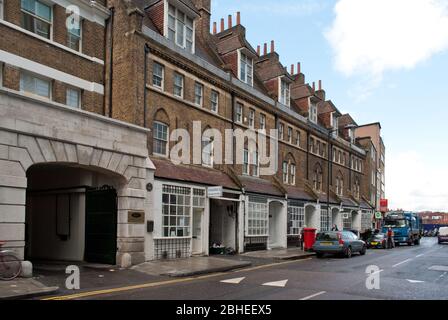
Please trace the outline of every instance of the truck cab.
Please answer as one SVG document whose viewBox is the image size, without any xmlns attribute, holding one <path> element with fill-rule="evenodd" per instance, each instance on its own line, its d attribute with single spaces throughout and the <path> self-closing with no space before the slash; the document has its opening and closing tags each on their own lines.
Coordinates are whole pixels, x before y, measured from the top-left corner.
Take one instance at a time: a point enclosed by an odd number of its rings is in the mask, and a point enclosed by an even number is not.
<svg viewBox="0 0 448 320">
<path fill-rule="evenodd" d="M 385 216 L 384 223 L 383 222 L 382 232 L 386 234 L 389 228 L 392 228 L 394 235 L 394 242 L 397 244 L 405 243 L 409 245 L 419 245 L 422 234 L 422 221 L 420 217 L 416 214 L 411 212 L 391 212 Z"/>
</svg>

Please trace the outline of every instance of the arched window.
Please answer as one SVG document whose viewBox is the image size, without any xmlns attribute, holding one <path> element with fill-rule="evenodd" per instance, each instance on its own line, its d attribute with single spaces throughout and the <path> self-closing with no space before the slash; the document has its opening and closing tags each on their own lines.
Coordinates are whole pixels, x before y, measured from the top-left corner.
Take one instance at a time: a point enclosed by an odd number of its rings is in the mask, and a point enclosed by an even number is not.
<svg viewBox="0 0 448 320">
<path fill-rule="evenodd" d="M 317 165 L 314 171 L 313 179 L 314 189 L 317 191 L 321 191 L 322 189 L 322 170 L 320 166 L 318 165 Z"/>
<path fill-rule="evenodd" d="M 283 164 L 282 172 L 283 174 L 283 183 L 288 184 L 289 182 L 289 165 L 287 161 L 284 161 Z"/>
<path fill-rule="evenodd" d="M 153 154 L 160 156 L 167 157 L 168 157 L 168 144 L 169 128 L 166 124 L 161 122 L 155 121 L 153 124 Z"/>
<path fill-rule="evenodd" d="M 336 179 L 336 194 L 340 195 L 338 196 L 343 196 L 344 182 L 343 178 L 341 173 L 339 173 Z"/>
<path fill-rule="evenodd" d="M 354 195 L 358 200 L 360 197 L 360 186 L 359 179 L 357 178 L 355 179 L 354 190 Z"/>
<path fill-rule="evenodd" d="M 214 141 L 213 137 L 204 134 L 202 137 L 202 164 L 205 166 L 209 167 L 213 167 L 213 162 L 214 146 L 213 141 Z"/>
</svg>

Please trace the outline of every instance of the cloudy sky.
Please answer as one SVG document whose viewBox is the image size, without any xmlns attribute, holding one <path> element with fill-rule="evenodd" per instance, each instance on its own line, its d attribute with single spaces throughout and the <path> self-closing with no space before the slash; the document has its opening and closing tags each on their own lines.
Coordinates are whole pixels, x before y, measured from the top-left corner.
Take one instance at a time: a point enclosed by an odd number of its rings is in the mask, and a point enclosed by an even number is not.
<svg viewBox="0 0 448 320">
<path fill-rule="evenodd" d="M 350 112 L 359 124 L 381 121 L 386 148 L 386 190 L 391 208 L 402 208 L 408 210 L 448 210 L 448 105 L 446 101 L 448 89 L 448 0 L 216 0 L 212 0 L 213 22 L 223 17 L 241 11 L 243 24 L 247 30 L 247 36 L 254 47 L 274 39 L 283 64 L 287 66 L 300 61 L 308 83 L 322 79 L 327 95 L 342 112 Z"/>
</svg>

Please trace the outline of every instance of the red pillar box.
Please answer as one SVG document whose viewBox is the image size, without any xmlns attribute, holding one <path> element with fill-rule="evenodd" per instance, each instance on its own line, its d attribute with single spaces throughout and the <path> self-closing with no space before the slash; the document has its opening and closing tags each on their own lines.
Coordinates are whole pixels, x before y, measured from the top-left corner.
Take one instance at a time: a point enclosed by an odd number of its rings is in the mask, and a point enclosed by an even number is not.
<svg viewBox="0 0 448 320">
<path fill-rule="evenodd" d="M 304 250 L 307 251 L 311 250 L 313 245 L 314 245 L 316 237 L 316 233 L 317 229 L 313 228 L 304 228 Z"/>
</svg>

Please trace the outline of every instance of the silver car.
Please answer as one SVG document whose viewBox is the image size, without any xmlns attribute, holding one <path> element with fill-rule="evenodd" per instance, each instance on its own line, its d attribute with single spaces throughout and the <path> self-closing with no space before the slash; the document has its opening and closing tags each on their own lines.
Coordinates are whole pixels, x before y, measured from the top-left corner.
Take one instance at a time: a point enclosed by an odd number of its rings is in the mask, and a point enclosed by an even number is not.
<svg viewBox="0 0 448 320">
<path fill-rule="evenodd" d="M 359 239 L 353 232 L 349 231 L 331 231 L 327 232 L 322 232 L 317 234 L 315 244 L 313 245 L 313 249 L 319 259 L 325 254 L 337 254 L 342 255 L 350 259 L 353 253 L 360 253 L 360 255 L 365 255 L 367 250 L 367 246 L 365 242 Z"/>
</svg>

